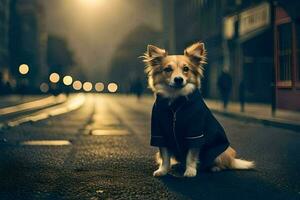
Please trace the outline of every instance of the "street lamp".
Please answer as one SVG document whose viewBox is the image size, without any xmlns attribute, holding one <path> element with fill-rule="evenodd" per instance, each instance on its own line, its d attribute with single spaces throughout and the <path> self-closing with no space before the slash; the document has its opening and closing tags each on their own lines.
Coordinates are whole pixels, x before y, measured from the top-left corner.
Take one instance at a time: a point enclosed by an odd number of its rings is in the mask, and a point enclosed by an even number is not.
<svg viewBox="0 0 300 200">
<path fill-rule="evenodd" d="M 109 83 L 108 86 L 108 91 L 112 93 L 115 93 L 118 89 L 118 85 L 115 83 Z"/>
<path fill-rule="evenodd" d="M 98 92 L 102 92 L 103 91 L 105 87 L 103 83 L 101 82 L 99 82 L 95 84 L 95 90 Z"/>
<path fill-rule="evenodd" d="M 49 90 L 49 85 L 47 83 L 43 83 L 40 85 L 40 89 L 43 93 L 47 93 Z"/>
<path fill-rule="evenodd" d="M 63 83 L 67 86 L 71 85 L 73 81 L 73 78 L 70 76 L 68 75 L 63 78 Z"/>
<path fill-rule="evenodd" d="M 90 92 L 92 90 L 93 86 L 91 82 L 85 82 L 83 85 L 83 90 L 86 92 Z"/>
<path fill-rule="evenodd" d="M 19 73 L 23 75 L 26 75 L 29 71 L 29 66 L 26 64 L 21 64 L 19 67 Z"/>
<path fill-rule="evenodd" d="M 77 80 L 78 81 L 74 81 L 73 84 L 73 89 L 79 91 L 77 90 L 81 90 L 82 86 L 82 85 L 81 81 Z"/>
<path fill-rule="evenodd" d="M 60 78 L 59 74 L 57 73 L 51 73 L 49 77 L 50 82 L 55 83 L 59 82 Z"/>
</svg>

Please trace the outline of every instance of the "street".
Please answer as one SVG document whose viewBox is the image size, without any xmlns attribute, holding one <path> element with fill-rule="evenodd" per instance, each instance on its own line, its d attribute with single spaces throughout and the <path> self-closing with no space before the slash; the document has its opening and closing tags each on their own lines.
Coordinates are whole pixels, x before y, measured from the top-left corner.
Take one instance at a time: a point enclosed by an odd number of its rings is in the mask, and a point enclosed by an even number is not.
<svg viewBox="0 0 300 200">
<path fill-rule="evenodd" d="M 233 147 L 237 150 L 239 156 L 246 159 L 255 161 L 257 166 L 256 170 L 248 171 L 225 171 L 217 173 L 205 172 L 198 173 L 197 178 L 182 178 L 183 168 L 175 165 L 169 175 L 163 178 L 155 178 L 151 175 L 156 168 L 154 160 L 156 149 L 149 146 L 150 126 L 150 113 L 153 99 L 149 97 L 142 98 L 139 102 L 134 96 L 114 95 L 86 94 L 84 103 L 81 107 L 75 110 L 34 122 L 29 122 L 13 127 L 1 130 L 0 135 L 0 199 L 300 199 L 300 157 L 299 152 L 300 136 L 298 132 L 236 120 L 216 115 L 217 119 L 221 122 L 225 129 Z M 52 141 L 54 145 L 34 142 L 39 141 Z"/>
</svg>

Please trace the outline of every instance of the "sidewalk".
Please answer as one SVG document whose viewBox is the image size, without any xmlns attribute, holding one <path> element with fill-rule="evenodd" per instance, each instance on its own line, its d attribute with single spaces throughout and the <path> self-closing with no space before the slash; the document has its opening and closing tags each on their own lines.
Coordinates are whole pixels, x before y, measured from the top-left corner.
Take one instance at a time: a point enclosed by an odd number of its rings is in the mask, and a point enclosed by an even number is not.
<svg viewBox="0 0 300 200">
<path fill-rule="evenodd" d="M 44 96 L 46 95 L 1 95 L 0 98 L 0 108 L 2 108 L 16 105 L 17 104 L 26 103 L 32 101 L 38 100 L 49 96 L 50 95 Z"/>
<path fill-rule="evenodd" d="M 296 112 L 287 110 L 283 110 L 277 109 L 275 115 L 276 116 L 272 116 L 271 110 L 271 106 L 266 104 L 261 104 L 251 103 L 245 104 L 245 111 L 240 113 L 240 104 L 236 102 L 230 102 L 226 111 L 224 111 L 223 106 L 221 102 L 217 100 L 205 99 L 205 101 L 210 109 L 215 113 L 234 118 L 241 119 L 248 121 L 255 122 L 259 122 L 268 125 L 289 129 L 300 132 L 300 112 Z"/>
</svg>

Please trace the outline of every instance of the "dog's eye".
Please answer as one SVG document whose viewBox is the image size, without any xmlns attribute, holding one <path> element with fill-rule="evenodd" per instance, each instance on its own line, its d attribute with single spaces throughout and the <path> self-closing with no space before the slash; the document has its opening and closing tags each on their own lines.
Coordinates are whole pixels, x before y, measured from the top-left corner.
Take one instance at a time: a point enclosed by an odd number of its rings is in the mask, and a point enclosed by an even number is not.
<svg viewBox="0 0 300 200">
<path fill-rule="evenodd" d="M 189 70 L 189 67 L 185 66 L 184 68 L 183 66 L 183 71 L 186 72 L 190 71 Z"/>
<path fill-rule="evenodd" d="M 164 67 L 164 72 L 168 72 L 166 73 L 171 72 L 174 70 L 170 67 L 166 67 L 165 69 Z"/>
</svg>

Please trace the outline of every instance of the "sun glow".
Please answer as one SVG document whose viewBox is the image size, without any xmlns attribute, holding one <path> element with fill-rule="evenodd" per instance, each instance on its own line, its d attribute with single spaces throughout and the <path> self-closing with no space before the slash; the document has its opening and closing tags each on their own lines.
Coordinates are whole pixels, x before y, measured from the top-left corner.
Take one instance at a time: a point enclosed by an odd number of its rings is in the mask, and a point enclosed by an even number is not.
<svg viewBox="0 0 300 200">
<path fill-rule="evenodd" d="M 81 3 L 87 6 L 96 6 L 100 4 L 103 0 L 80 0 Z"/>
</svg>

